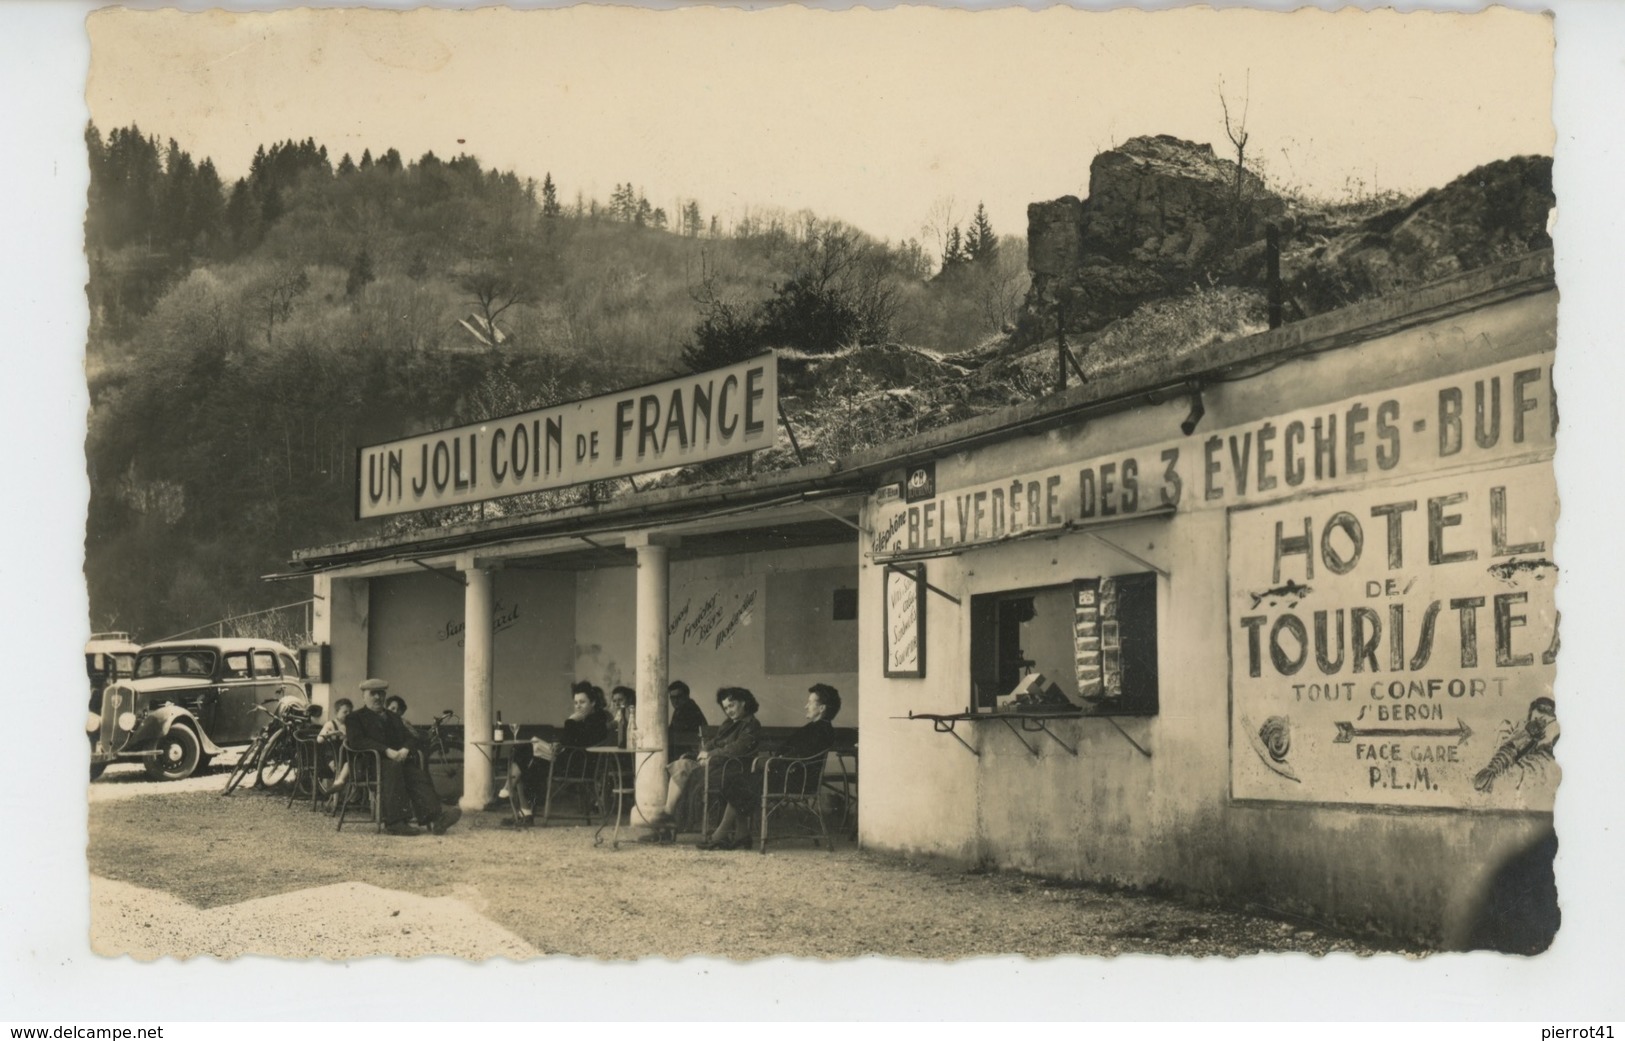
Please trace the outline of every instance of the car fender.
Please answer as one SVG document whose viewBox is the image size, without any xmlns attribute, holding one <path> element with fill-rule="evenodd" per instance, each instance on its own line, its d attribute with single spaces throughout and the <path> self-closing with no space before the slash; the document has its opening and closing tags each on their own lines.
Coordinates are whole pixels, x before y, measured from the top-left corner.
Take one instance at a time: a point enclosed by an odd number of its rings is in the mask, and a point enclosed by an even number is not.
<svg viewBox="0 0 1625 1041">
<path fill-rule="evenodd" d="M 223 750 L 210 739 L 193 714 L 186 709 L 172 704 L 164 704 L 151 710 L 138 730 L 142 742 L 155 744 L 176 725 L 187 725 L 198 738 L 202 754 L 211 756 L 220 754 Z"/>
</svg>

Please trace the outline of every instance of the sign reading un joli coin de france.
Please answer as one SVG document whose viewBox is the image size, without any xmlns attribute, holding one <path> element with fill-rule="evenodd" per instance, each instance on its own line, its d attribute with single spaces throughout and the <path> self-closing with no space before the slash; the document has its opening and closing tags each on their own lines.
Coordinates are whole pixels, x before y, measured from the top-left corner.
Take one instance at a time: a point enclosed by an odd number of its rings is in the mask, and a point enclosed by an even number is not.
<svg viewBox="0 0 1625 1041">
<path fill-rule="evenodd" d="M 620 392 L 360 448 L 358 462 L 358 519 L 474 502 L 628 476 L 732 456 L 772 446 L 777 432 L 777 372 L 775 355 L 767 354 L 730 366 Z"/>
</svg>

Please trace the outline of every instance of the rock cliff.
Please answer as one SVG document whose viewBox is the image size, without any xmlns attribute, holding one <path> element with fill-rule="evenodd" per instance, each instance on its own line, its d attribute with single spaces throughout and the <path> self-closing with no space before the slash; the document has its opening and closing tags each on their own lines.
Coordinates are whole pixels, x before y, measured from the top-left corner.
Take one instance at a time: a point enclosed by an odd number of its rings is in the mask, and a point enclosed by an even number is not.
<svg viewBox="0 0 1625 1041">
<path fill-rule="evenodd" d="M 1029 252 L 1032 283 L 1012 346 L 1020 347 L 1053 338 L 1059 329 L 1076 338 L 1098 331 L 1148 305 L 1206 288 L 1229 287 L 1265 294 L 1265 233 L 1271 222 L 1279 228 L 1284 305 L 1288 321 L 1479 267 L 1504 257 L 1551 246 L 1545 223 L 1553 203 L 1550 158 L 1527 156 L 1492 162 L 1417 198 L 1385 207 L 1368 201 L 1318 207 L 1277 195 L 1258 177 L 1215 155 L 1211 147 L 1162 136 L 1136 138 L 1093 159 L 1087 199 L 1068 197 L 1029 205 Z"/>
</svg>

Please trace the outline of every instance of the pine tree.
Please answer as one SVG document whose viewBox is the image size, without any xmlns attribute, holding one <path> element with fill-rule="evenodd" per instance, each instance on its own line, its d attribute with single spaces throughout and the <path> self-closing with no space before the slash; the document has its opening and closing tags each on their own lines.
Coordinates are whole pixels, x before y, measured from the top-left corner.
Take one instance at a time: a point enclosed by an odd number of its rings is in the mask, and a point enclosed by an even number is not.
<svg viewBox="0 0 1625 1041">
<path fill-rule="evenodd" d="M 941 271 L 945 273 L 954 268 L 967 262 L 969 258 L 964 245 L 959 227 L 955 225 L 950 230 L 942 260 Z"/>
<path fill-rule="evenodd" d="M 365 170 L 369 169 L 375 164 L 369 147 L 363 151 L 358 169 Z"/>
<path fill-rule="evenodd" d="M 357 168 L 352 160 L 350 155 L 346 152 L 343 156 L 337 169 L 338 175 L 344 176 L 355 172 Z"/>
<path fill-rule="evenodd" d="M 364 287 L 375 279 L 370 252 L 364 247 L 355 254 L 348 272 L 345 294 L 347 298 L 354 298 Z"/>
<path fill-rule="evenodd" d="M 998 244 L 997 237 L 986 214 L 985 206 L 979 202 L 966 238 L 965 258 L 972 263 L 991 263 L 997 260 L 998 252 Z"/>
<path fill-rule="evenodd" d="M 556 218 L 560 216 L 562 211 L 558 201 L 556 188 L 549 171 L 544 176 L 541 192 L 542 204 L 542 214 L 544 218 Z"/>
</svg>

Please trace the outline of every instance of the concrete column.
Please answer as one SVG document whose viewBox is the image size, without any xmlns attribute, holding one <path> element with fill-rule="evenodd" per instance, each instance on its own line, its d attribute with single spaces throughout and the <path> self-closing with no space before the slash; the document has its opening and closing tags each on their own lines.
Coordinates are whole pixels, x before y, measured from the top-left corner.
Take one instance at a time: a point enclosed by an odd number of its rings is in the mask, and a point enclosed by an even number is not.
<svg viewBox="0 0 1625 1041">
<path fill-rule="evenodd" d="M 492 794 L 493 769 L 489 751 L 475 747 L 471 742 L 491 740 L 493 719 L 493 640 L 494 600 L 492 571 L 468 561 L 461 569 L 466 583 L 464 615 L 464 701 L 462 714 L 465 728 L 463 793 L 459 805 L 465 810 L 484 810 Z"/>
<path fill-rule="evenodd" d="M 666 765 L 668 658 L 667 632 L 669 617 L 669 549 L 679 543 L 678 537 L 662 533 L 648 532 L 628 536 L 625 546 L 637 550 L 635 687 L 637 692 L 636 747 L 658 750 L 647 758 L 640 756 L 636 785 L 637 810 L 633 818 L 647 820 L 664 807 L 667 788 Z"/>
<path fill-rule="evenodd" d="M 327 710 L 340 697 L 357 698 L 358 684 L 368 676 L 370 585 L 366 578 L 341 578 L 319 573 L 313 577 L 314 607 L 312 617 L 312 642 L 330 644 L 330 679 L 327 684 L 312 684 L 312 699 Z"/>
</svg>

